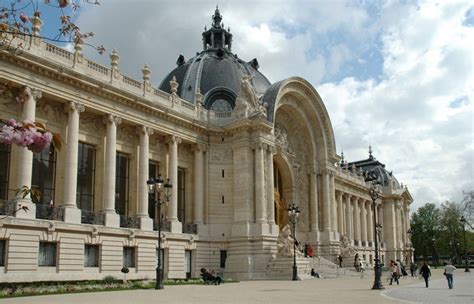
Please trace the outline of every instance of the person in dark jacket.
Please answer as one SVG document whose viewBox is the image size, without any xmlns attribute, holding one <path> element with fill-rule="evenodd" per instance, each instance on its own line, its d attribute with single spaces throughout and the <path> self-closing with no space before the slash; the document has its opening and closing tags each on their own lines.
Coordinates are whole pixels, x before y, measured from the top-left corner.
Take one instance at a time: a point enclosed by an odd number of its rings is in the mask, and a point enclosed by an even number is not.
<svg viewBox="0 0 474 304">
<path fill-rule="evenodd" d="M 428 286 L 429 277 L 431 276 L 430 268 L 426 261 L 425 261 L 423 265 L 420 270 L 420 273 L 423 277 L 425 281 L 426 288 L 428 288 L 429 284 Z"/>
</svg>

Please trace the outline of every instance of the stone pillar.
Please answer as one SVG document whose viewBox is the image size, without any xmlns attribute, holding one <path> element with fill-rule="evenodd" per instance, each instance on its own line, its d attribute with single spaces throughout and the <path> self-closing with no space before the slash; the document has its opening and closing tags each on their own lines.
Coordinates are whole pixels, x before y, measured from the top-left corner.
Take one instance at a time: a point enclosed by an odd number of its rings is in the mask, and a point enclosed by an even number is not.
<svg viewBox="0 0 474 304">
<path fill-rule="evenodd" d="M 343 215 L 343 206 L 342 197 L 343 193 L 339 191 L 337 193 L 337 201 L 338 219 L 338 230 L 341 235 L 344 234 Z"/>
<path fill-rule="evenodd" d="M 361 211 L 360 213 L 361 217 L 361 237 L 362 243 L 363 241 L 365 245 L 363 246 L 367 247 L 368 246 L 367 241 L 367 214 L 365 200 L 361 198 L 358 200 L 360 201 Z"/>
<path fill-rule="evenodd" d="M 121 118 L 112 114 L 108 114 L 106 118 L 107 128 L 106 139 L 105 166 L 104 187 L 103 189 L 104 193 L 103 198 L 104 203 L 102 211 L 105 213 L 105 225 L 111 227 L 119 227 L 120 223 L 120 218 L 115 209 L 115 190 L 116 168 L 116 143 L 117 125 L 121 123 Z"/>
<path fill-rule="evenodd" d="M 334 176 L 332 172 L 331 172 L 329 176 L 329 183 L 330 199 L 331 217 L 330 222 L 331 220 L 331 229 L 332 231 L 336 232 L 338 227 L 337 206 L 335 194 L 335 185 Z"/>
<path fill-rule="evenodd" d="M 78 154 L 79 130 L 79 114 L 84 111 L 84 107 L 82 104 L 70 101 L 66 108 L 68 111 L 68 125 L 67 134 L 66 153 L 65 164 L 64 187 L 64 202 L 62 205 L 64 209 L 64 221 L 71 223 L 81 223 L 81 212 L 77 207 L 76 199 L 77 189 Z"/>
<path fill-rule="evenodd" d="M 258 223 L 266 223 L 266 209 L 267 203 L 265 200 L 265 187 L 264 164 L 264 151 L 262 143 L 258 143 L 254 146 L 255 156 L 255 173 L 254 171 L 255 177 L 255 199 L 256 221 Z"/>
<path fill-rule="evenodd" d="M 354 238 L 352 223 L 351 200 L 351 195 L 349 194 L 345 194 L 345 201 L 346 209 L 345 207 L 346 215 L 346 234 L 349 239 L 353 240 Z"/>
<path fill-rule="evenodd" d="M 140 142 L 139 151 L 138 186 L 138 212 L 137 216 L 140 224 L 140 229 L 142 230 L 153 231 L 153 220 L 149 216 L 149 212 L 148 208 L 149 198 L 148 190 L 147 181 L 150 177 L 149 172 L 149 136 L 155 132 L 151 128 L 143 126 L 137 127 L 137 132 L 139 135 Z M 154 178 L 157 176 L 151 176 Z"/>
<path fill-rule="evenodd" d="M 358 198 L 356 197 L 354 197 L 353 202 L 353 214 L 354 222 L 353 220 L 354 226 L 353 224 L 354 230 L 354 240 L 359 241 L 356 243 L 360 244 L 357 246 L 360 246 L 361 237 L 360 232 L 360 211 L 358 203 Z"/>
<path fill-rule="evenodd" d="M 267 202 L 268 220 L 269 224 L 275 225 L 275 218 L 274 195 L 274 183 L 273 160 L 273 156 L 275 148 L 271 146 L 268 146 L 266 157 L 267 158 L 266 162 L 267 170 L 266 169 L 267 175 L 266 179 L 267 183 L 266 185 L 267 189 Z"/>
<path fill-rule="evenodd" d="M 195 201 L 194 208 L 194 224 L 203 224 L 204 208 L 204 163 L 203 152 L 206 146 L 198 144 L 194 148 L 194 203 Z"/>
<path fill-rule="evenodd" d="M 31 189 L 33 162 L 33 153 L 25 147 L 13 146 L 12 149 L 12 153 L 16 153 L 19 165 L 16 183 L 12 185 L 12 188 L 19 189 L 25 186 Z M 20 94 L 24 101 L 22 105 L 21 120 L 35 121 L 36 111 L 36 103 L 42 96 L 41 91 L 25 87 Z M 15 211 L 22 207 L 27 207 L 29 210 L 25 212 L 21 211 L 16 212 L 15 217 L 24 218 L 35 218 L 36 214 L 36 205 L 31 200 L 30 194 L 23 198 L 19 194 L 15 199 Z"/>
<path fill-rule="evenodd" d="M 177 209 L 178 180 L 178 144 L 181 143 L 181 138 L 174 136 L 169 136 L 167 142 L 169 146 L 169 178 L 172 185 L 172 192 L 168 209 L 168 221 L 170 221 L 171 227 L 171 232 L 176 233 L 182 233 L 182 224 L 178 220 L 177 213 Z"/>
<path fill-rule="evenodd" d="M 310 173 L 310 214 L 311 230 L 314 231 L 318 231 L 319 229 L 318 216 L 318 198 L 317 179 L 317 175 L 316 171 L 312 170 Z"/>
<path fill-rule="evenodd" d="M 367 207 L 367 224 L 368 234 L 367 232 L 368 237 L 368 241 L 372 242 L 372 246 L 374 246 L 373 241 L 374 243 L 374 231 L 373 214 L 373 210 L 372 201 L 368 200 L 366 201 Z"/>
<path fill-rule="evenodd" d="M 331 229 L 330 214 L 331 216 L 330 207 L 330 187 L 329 174 L 326 172 L 322 174 L 322 188 L 323 210 L 323 230 L 328 231 Z"/>
</svg>

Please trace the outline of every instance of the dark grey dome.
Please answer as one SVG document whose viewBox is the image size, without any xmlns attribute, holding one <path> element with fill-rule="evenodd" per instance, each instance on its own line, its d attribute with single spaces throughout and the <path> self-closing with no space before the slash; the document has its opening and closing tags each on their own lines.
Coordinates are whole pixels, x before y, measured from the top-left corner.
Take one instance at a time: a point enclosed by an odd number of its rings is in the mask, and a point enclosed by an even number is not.
<svg viewBox="0 0 474 304">
<path fill-rule="evenodd" d="M 234 107 L 236 98 L 239 93 L 241 80 L 243 75 L 250 75 L 253 87 L 258 95 L 263 95 L 270 85 L 270 83 L 264 75 L 258 71 L 259 66 L 256 58 L 246 63 L 231 52 L 232 40 L 232 35 L 229 30 L 225 30 L 220 22 L 222 18 L 217 8 L 213 17 L 213 23 L 211 29 L 203 31 L 203 51 L 187 61 L 181 54 L 177 61 L 177 67 L 167 75 L 161 83 L 159 89 L 170 93 L 171 88 L 169 83 L 174 76 L 179 84 L 177 93 L 181 98 L 194 104 L 196 94 L 199 89 L 203 96 L 203 103 L 206 108 L 210 109 L 215 101 L 226 101 L 230 107 Z"/>
</svg>

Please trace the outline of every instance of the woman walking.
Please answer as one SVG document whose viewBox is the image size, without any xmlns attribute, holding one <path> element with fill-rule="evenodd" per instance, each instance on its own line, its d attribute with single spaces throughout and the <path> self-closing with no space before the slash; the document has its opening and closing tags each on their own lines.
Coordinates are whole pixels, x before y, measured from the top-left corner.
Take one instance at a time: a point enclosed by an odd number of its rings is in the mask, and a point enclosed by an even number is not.
<svg viewBox="0 0 474 304">
<path fill-rule="evenodd" d="M 428 284 L 429 278 L 431 275 L 430 268 L 426 261 L 425 261 L 423 265 L 420 270 L 420 273 L 423 277 L 425 281 L 426 288 L 428 288 Z"/>
</svg>

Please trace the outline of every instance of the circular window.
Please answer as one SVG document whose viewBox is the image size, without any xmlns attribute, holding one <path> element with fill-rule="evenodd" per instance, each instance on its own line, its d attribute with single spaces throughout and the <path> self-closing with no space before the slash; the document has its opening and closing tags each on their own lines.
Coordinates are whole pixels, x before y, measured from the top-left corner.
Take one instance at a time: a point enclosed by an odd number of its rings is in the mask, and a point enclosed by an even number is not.
<svg viewBox="0 0 474 304">
<path fill-rule="evenodd" d="M 232 107 L 228 101 L 223 99 L 216 99 L 212 104 L 210 109 L 217 112 L 227 112 L 232 111 Z"/>
</svg>

